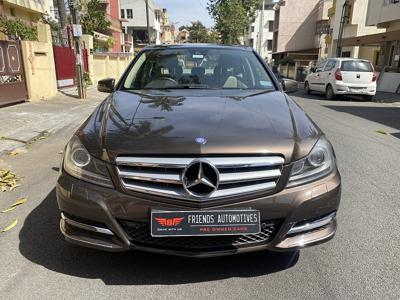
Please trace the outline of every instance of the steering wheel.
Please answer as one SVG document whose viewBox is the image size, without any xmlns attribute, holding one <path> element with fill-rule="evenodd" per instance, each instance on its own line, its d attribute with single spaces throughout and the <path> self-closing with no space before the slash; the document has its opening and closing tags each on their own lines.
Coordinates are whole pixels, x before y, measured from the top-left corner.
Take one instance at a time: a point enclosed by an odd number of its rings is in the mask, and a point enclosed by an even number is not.
<svg viewBox="0 0 400 300">
<path fill-rule="evenodd" d="M 177 81 L 172 78 L 168 77 L 160 77 L 148 83 L 145 87 L 146 88 L 164 88 L 173 87 L 177 85 L 178 85 Z"/>
</svg>

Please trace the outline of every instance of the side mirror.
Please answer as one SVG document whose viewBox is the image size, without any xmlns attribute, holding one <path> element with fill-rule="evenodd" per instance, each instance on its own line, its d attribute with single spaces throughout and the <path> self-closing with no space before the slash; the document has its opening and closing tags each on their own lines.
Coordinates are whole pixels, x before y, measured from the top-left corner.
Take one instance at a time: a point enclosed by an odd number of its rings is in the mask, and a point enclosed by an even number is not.
<svg viewBox="0 0 400 300">
<path fill-rule="evenodd" d="M 310 70 L 311 73 L 315 73 L 316 72 L 316 68 L 315 67 L 311 67 Z"/>
<path fill-rule="evenodd" d="M 98 81 L 97 90 L 101 92 L 110 93 L 114 92 L 115 80 L 114 78 L 106 78 L 108 79 L 103 79 Z"/>
<path fill-rule="evenodd" d="M 286 93 L 290 93 L 297 92 L 298 88 L 298 84 L 297 81 L 288 79 L 283 79 L 282 81 L 282 85 L 283 89 Z"/>
</svg>

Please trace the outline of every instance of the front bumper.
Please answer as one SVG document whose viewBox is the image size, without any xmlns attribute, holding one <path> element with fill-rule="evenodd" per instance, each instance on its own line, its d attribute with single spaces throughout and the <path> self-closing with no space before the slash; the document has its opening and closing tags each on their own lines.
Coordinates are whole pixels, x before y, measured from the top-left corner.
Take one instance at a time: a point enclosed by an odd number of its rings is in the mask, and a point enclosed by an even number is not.
<svg viewBox="0 0 400 300">
<path fill-rule="evenodd" d="M 131 249 L 167 254 L 200 257 L 227 255 L 260 250 L 287 251 L 298 249 L 328 241 L 334 236 L 336 229 L 336 213 L 340 200 L 341 188 L 339 171 L 336 171 L 327 177 L 316 182 L 302 186 L 283 190 L 275 194 L 255 199 L 226 204 L 221 204 L 217 206 L 197 207 L 195 209 L 227 209 L 249 207 L 260 211 L 261 220 L 275 222 L 276 226 L 270 237 L 264 241 L 244 244 L 238 246 L 214 248 L 182 248 L 177 245 L 173 247 L 153 244 L 154 238 L 145 243 L 136 241 L 123 225 L 121 221 L 135 222 L 142 224 L 148 224 L 151 209 L 178 210 L 194 209 L 190 204 L 184 205 L 157 201 L 158 197 L 145 198 L 129 195 L 114 189 L 103 188 L 74 178 L 62 171 L 57 184 L 57 201 L 62 214 L 60 228 L 67 241 L 84 246 L 109 251 L 125 251 Z"/>
</svg>

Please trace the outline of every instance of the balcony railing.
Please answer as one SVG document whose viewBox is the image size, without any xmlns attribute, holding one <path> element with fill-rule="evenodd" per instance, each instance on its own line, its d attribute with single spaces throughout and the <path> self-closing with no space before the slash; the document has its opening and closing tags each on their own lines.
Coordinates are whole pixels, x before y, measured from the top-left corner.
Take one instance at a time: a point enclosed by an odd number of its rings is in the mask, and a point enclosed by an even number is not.
<svg viewBox="0 0 400 300">
<path fill-rule="evenodd" d="M 128 34 L 124 34 L 124 37 L 125 45 L 132 45 L 133 41 L 132 35 Z"/>
</svg>

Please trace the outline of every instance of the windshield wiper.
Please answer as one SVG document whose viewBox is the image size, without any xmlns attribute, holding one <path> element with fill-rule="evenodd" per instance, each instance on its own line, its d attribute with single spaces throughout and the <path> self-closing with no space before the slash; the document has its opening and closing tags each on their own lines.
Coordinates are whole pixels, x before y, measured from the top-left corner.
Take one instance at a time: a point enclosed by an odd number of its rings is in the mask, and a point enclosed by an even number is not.
<svg viewBox="0 0 400 300">
<path fill-rule="evenodd" d="M 171 87 L 167 87 L 164 89 L 210 89 L 208 85 L 198 85 L 182 84 L 184 85 L 179 85 Z"/>
</svg>

